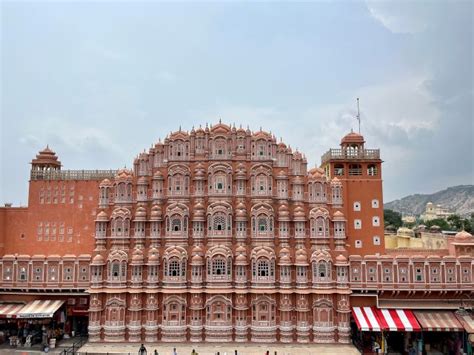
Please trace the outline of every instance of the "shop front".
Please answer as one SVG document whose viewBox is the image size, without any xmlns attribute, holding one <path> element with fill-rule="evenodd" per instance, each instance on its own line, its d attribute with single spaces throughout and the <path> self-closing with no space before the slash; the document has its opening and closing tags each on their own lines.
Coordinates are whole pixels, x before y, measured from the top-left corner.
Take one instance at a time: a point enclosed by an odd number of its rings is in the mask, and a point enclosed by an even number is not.
<svg viewBox="0 0 474 355">
<path fill-rule="evenodd" d="M 465 330 L 464 339 L 465 337 L 464 345 L 466 350 L 464 351 L 469 355 L 473 355 L 474 339 L 474 316 L 472 310 L 468 311 L 462 308 L 455 312 L 457 318 L 463 326 Z"/>
<path fill-rule="evenodd" d="M 374 307 L 352 307 L 353 320 L 353 337 L 354 343 L 363 354 L 389 354 L 424 355 L 460 355 L 465 354 L 472 355 L 472 342 L 474 338 L 474 318 L 471 312 L 466 311 L 432 310 L 381 309 Z"/>
<path fill-rule="evenodd" d="M 400 354 L 409 353 L 410 349 L 418 349 L 421 338 L 421 328 L 414 315 L 410 310 L 379 309 L 375 307 L 353 307 L 352 312 L 354 323 L 353 335 L 354 343 L 363 354 L 385 354 L 389 353 Z"/>
<path fill-rule="evenodd" d="M 49 347 L 55 347 L 57 341 L 63 338 L 64 332 L 64 326 L 66 317 L 64 304 L 64 300 L 34 300 L 25 304 L 13 303 L 5 303 L 0 305 L 0 337 L 3 344 L 8 344 L 12 347 L 16 347 L 20 346 L 29 348 L 39 344 L 40 348 Z"/>
</svg>

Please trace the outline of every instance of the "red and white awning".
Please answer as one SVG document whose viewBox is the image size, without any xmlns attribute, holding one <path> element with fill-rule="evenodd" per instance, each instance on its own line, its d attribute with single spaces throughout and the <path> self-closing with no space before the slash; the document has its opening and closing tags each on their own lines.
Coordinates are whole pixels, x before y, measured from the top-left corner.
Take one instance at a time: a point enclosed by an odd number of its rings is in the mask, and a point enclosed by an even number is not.
<svg viewBox="0 0 474 355">
<path fill-rule="evenodd" d="M 6 304 L 0 304 L 0 318 L 16 318 L 17 313 L 24 307 L 24 304 L 4 303 Z"/>
<path fill-rule="evenodd" d="M 459 314 L 455 313 L 456 316 L 459 321 L 460 321 L 467 333 L 474 334 L 474 315 L 471 313 L 467 313 L 467 312 L 464 314 Z"/>
<path fill-rule="evenodd" d="M 378 319 L 376 315 L 375 308 L 373 307 L 352 307 L 352 313 L 358 327 L 362 331 L 381 331 L 382 328 Z"/>
<path fill-rule="evenodd" d="M 352 307 L 352 313 L 359 329 L 362 331 L 405 331 L 409 332 L 422 330 L 414 315 L 411 311 L 398 309 L 397 310 L 387 309 L 378 309 L 374 307 Z"/>
<path fill-rule="evenodd" d="M 431 331 L 461 331 L 464 329 L 460 322 L 457 319 L 453 312 L 449 311 L 415 311 L 414 314 L 424 330 Z"/>
<path fill-rule="evenodd" d="M 55 312 L 63 305 L 64 301 L 62 300 L 36 300 L 30 302 L 23 307 L 17 314 L 17 318 L 52 318 Z"/>
<path fill-rule="evenodd" d="M 390 331 L 405 331 L 410 332 L 417 331 L 421 331 L 421 328 L 412 311 L 408 310 L 398 309 L 376 309 L 376 313 L 383 329 Z"/>
</svg>

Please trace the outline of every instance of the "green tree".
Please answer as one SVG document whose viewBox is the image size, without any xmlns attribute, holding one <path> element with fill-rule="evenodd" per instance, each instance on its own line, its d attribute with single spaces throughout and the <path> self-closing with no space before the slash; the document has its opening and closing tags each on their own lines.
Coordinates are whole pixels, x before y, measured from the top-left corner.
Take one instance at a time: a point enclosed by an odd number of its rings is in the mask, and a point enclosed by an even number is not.
<svg viewBox="0 0 474 355">
<path fill-rule="evenodd" d="M 389 209 L 384 209 L 384 222 L 385 226 L 391 225 L 397 229 L 401 227 L 403 223 L 402 221 L 402 217 L 400 213 Z"/>
<path fill-rule="evenodd" d="M 464 222 L 463 224 L 463 219 L 458 215 L 457 214 L 453 214 L 453 215 L 448 216 L 447 221 L 451 227 L 452 230 L 458 230 L 462 229 Z"/>
<path fill-rule="evenodd" d="M 442 231 L 443 230 L 453 230 L 450 224 L 445 220 L 441 218 L 436 218 L 438 219 L 435 219 L 424 221 L 424 224 L 429 228 L 435 225 L 440 227 Z"/>
</svg>

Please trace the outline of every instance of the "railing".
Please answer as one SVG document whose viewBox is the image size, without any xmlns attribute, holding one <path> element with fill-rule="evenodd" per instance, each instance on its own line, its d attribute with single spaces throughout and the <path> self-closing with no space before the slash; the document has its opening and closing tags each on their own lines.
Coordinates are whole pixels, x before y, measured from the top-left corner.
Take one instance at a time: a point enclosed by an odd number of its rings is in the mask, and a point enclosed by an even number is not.
<svg viewBox="0 0 474 355">
<path fill-rule="evenodd" d="M 380 159 L 380 149 L 362 149 L 354 151 L 350 150 L 340 149 L 331 149 L 323 155 L 321 159 L 322 163 L 324 163 L 332 159 L 332 160 L 359 159 Z"/>
<path fill-rule="evenodd" d="M 64 170 L 50 171 L 32 170 L 30 176 L 30 180 L 101 180 L 107 178 L 113 178 L 116 174 L 117 170 Z"/>
<path fill-rule="evenodd" d="M 79 340 L 76 342 L 74 342 L 72 346 L 68 348 L 63 350 L 60 354 L 63 355 L 73 355 L 77 354 L 78 350 L 87 342 L 87 336 L 80 336 Z"/>
</svg>

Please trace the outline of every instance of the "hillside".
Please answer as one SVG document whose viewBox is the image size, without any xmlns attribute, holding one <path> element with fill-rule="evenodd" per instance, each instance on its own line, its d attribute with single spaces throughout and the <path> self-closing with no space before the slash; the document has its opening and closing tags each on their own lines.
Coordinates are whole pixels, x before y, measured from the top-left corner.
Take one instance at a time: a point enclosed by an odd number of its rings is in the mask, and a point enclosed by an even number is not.
<svg viewBox="0 0 474 355">
<path fill-rule="evenodd" d="M 390 202 L 384 204 L 384 208 L 400 212 L 405 215 L 419 215 L 425 211 L 426 203 L 432 201 L 435 205 L 439 204 L 460 215 L 465 216 L 470 215 L 470 213 L 474 212 L 474 185 L 460 185 L 458 186 L 450 187 L 444 190 L 431 194 L 418 194 L 410 195 L 394 201 Z"/>
</svg>

